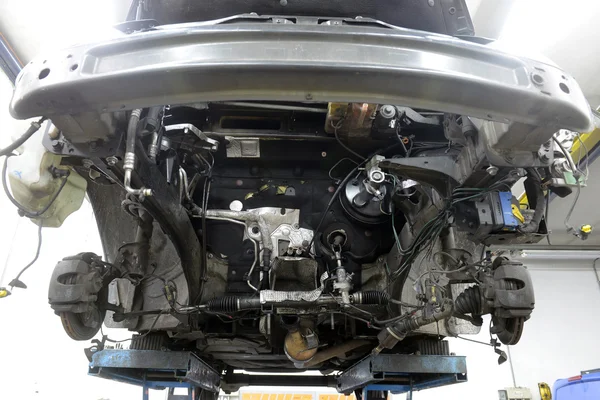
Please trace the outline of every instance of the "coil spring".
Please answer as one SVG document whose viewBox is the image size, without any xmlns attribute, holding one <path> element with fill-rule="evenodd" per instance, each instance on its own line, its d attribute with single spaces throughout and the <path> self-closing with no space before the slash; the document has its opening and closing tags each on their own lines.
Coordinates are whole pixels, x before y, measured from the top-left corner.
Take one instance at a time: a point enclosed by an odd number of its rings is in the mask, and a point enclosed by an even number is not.
<svg viewBox="0 0 600 400">
<path fill-rule="evenodd" d="M 387 305 L 389 301 L 389 294 L 381 291 L 370 290 L 368 291 L 364 291 L 360 292 L 361 300 L 361 304 L 370 305 Z"/>
<path fill-rule="evenodd" d="M 234 296 L 223 296 L 225 297 L 216 298 L 208 301 L 207 305 L 209 311 L 218 312 L 229 313 L 238 311 L 238 297 Z"/>
<path fill-rule="evenodd" d="M 455 309 L 458 313 L 463 314 L 469 314 L 476 315 L 480 314 L 482 309 L 481 298 L 481 292 L 479 286 L 473 286 L 468 288 L 457 297 L 455 301 Z"/>
</svg>

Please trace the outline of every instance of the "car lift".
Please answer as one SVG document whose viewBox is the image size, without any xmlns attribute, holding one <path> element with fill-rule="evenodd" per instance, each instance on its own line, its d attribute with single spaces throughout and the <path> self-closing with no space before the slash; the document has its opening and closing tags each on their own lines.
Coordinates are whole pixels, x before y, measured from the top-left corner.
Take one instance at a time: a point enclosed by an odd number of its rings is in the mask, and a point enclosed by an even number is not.
<svg viewBox="0 0 600 400">
<path fill-rule="evenodd" d="M 334 387 L 339 392 L 347 395 L 362 388 L 363 399 L 369 399 L 369 391 L 388 391 L 395 394 L 405 393 L 467 381 L 466 366 L 466 358 L 460 356 L 387 354 L 369 355 L 339 375 L 319 376 L 298 375 L 292 378 L 284 375 L 251 375 L 229 371 L 223 375 L 213 369 L 192 352 L 186 351 L 135 350 L 125 349 L 105 349 L 101 341 L 95 340 L 96 345 L 85 351 L 90 360 L 89 375 L 137 385 L 143 387 L 143 399 L 148 400 L 148 389 L 169 389 L 169 399 L 197 399 L 195 391 L 199 390 L 234 392 L 245 386 L 309 386 Z M 172 390 L 177 387 L 188 388 L 188 395 L 184 397 L 174 395 Z"/>
</svg>

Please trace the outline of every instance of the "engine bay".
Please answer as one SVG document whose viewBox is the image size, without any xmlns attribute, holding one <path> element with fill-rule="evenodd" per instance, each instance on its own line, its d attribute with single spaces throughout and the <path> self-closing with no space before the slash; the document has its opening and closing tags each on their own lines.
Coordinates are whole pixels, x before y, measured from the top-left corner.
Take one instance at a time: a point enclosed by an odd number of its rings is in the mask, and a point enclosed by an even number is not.
<svg viewBox="0 0 600 400">
<path fill-rule="evenodd" d="M 248 369 L 341 369 L 370 353 L 392 350 L 410 354 L 443 337 L 479 332 L 483 313 L 494 314 L 493 330 L 504 344 L 516 344 L 535 303 L 527 269 L 484 250 L 488 241 L 541 240 L 546 234 L 544 222 L 531 210 L 515 211 L 516 199 L 508 189 L 519 179 L 528 175 L 526 170 L 509 168 L 480 174 L 478 187 L 454 188 L 446 199 L 430 186 L 394 172 L 394 160 L 458 156 L 461 146 L 447 139 L 445 128 L 452 116 L 390 105 L 349 104 L 269 104 L 262 101 L 177 107 L 159 107 L 131 112 L 138 149 L 144 149 L 168 186 L 174 187 L 200 242 L 203 274 L 194 300 L 180 280 L 180 265 L 164 271 L 153 244 L 154 225 L 143 204 L 154 196 L 144 188 L 131 188 L 120 206 L 137 220 L 135 241 L 121 245 L 113 262 L 121 272 L 108 287 L 108 303 L 126 307 L 108 314 L 106 325 L 154 333 L 172 346 L 195 347 L 202 355 L 228 367 Z M 101 173 L 90 184 L 114 187 Z M 499 292 L 509 296 L 498 304 Z"/>
<path fill-rule="evenodd" d="M 55 268 L 49 287 L 49 302 L 68 335 L 75 340 L 91 340 L 104 326 L 132 331 L 130 350 L 188 352 L 225 377 L 236 369 L 260 372 L 316 370 L 325 375 L 349 373 L 365 360 L 394 355 L 450 356 L 446 338 L 478 333 L 489 314 L 491 346 L 506 361 L 501 345 L 517 345 L 536 304 L 528 268 L 491 246 L 537 243 L 548 236 L 545 213 L 550 192 L 565 197 L 585 186 L 587 175 L 568 153 L 579 132 L 592 127 L 592 114 L 577 84 L 560 69 L 463 40 L 411 31 L 364 19 L 300 20 L 249 15 L 209 24 L 152 28 L 109 42 L 79 47 L 27 65 L 18 79 L 10 110 L 18 119 L 43 115 L 24 136 L 35 134 L 22 155 L 8 154 L 3 171 L 5 191 L 22 213 L 41 227 L 58 226 L 88 198 L 94 211 L 105 254 L 83 253 L 63 258 Z M 515 183 L 523 182 L 528 206 L 512 193 Z M 585 240 L 588 229 L 567 226 L 573 234 Z M 364 384 L 338 385 L 344 394 Z M 10 288 L 25 285 L 16 277 Z M 449 62 L 424 63 L 433 58 Z"/>
</svg>

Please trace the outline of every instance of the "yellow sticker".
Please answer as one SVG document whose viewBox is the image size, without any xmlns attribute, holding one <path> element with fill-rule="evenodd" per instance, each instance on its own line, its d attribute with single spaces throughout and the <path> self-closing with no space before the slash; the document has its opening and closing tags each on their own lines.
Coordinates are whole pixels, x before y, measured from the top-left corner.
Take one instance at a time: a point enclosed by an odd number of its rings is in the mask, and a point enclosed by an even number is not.
<svg viewBox="0 0 600 400">
<path fill-rule="evenodd" d="M 517 205 L 513 204 L 512 203 L 511 207 L 513 215 L 522 223 L 526 222 L 525 221 L 525 220 Z"/>
</svg>

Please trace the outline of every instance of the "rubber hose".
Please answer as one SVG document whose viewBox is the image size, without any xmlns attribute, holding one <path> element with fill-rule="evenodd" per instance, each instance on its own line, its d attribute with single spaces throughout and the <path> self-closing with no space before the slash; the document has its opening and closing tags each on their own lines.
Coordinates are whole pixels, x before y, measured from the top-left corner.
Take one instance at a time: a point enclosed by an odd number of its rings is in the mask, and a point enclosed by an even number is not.
<svg viewBox="0 0 600 400">
<path fill-rule="evenodd" d="M 531 179 L 534 183 L 533 188 L 534 186 L 537 195 L 533 218 L 528 223 L 523 225 L 519 227 L 519 231 L 523 233 L 534 233 L 538 231 L 541 220 L 544 214 L 545 206 L 545 197 L 542 189 L 541 182 L 541 178 L 537 172 L 534 168 L 528 168 L 526 170 L 528 174 L 528 178 L 526 179 Z"/>
<path fill-rule="evenodd" d="M 137 129 L 142 109 L 136 109 L 132 110 L 128 124 L 126 138 L 126 153 L 135 153 L 135 146 Z"/>
<path fill-rule="evenodd" d="M 163 107 L 161 106 L 157 106 L 155 107 L 151 107 L 148 111 L 148 113 L 145 120 L 147 129 L 151 132 L 155 132 L 158 129 L 159 125 L 158 117 Z"/>
<path fill-rule="evenodd" d="M 16 149 L 28 140 L 34 133 L 38 131 L 42 124 L 46 119 L 44 116 L 37 121 L 31 123 L 31 125 L 24 134 L 8 146 L 6 148 L 0 149 L 0 156 L 5 156 L 12 153 Z"/>
<path fill-rule="evenodd" d="M 479 286 L 473 286 L 466 289 L 457 297 L 454 304 L 455 306 L 455 311 L 460 314 L 481 315 L 482 310 L 481 297 L 481 292 Z"/>
</svg>

